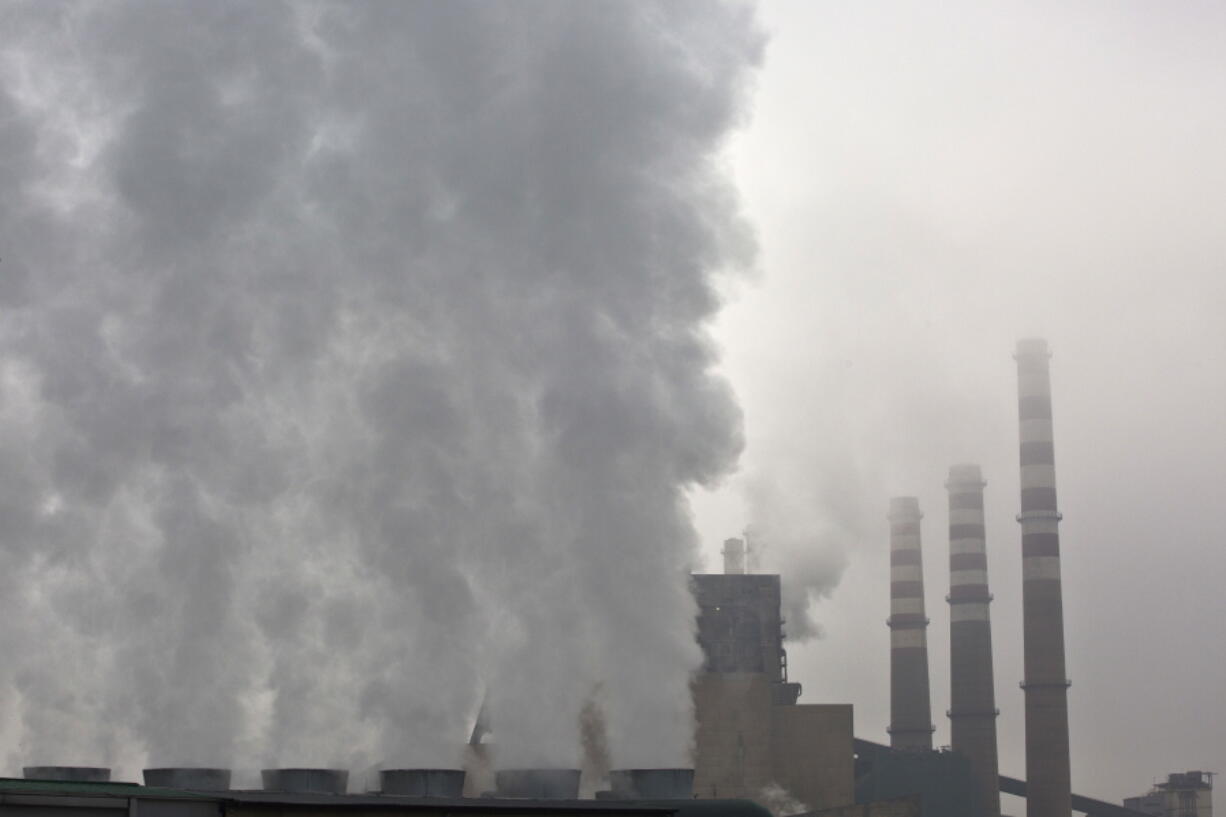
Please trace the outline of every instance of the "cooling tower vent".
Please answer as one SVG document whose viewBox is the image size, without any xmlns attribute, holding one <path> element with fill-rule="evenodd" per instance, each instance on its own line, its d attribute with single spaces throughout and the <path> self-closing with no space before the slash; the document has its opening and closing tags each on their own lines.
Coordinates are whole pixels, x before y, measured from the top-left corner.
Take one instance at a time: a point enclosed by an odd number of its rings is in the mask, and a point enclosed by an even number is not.
<svg viewBox="0 0 1226 817">
<path fill-rule="evenodd" d="M 187 767 L 162 767 L 142 770 L 145 786 L 201 791 L 225 791 L 230 789 L 231 770 L 222 768 Z"/>
<path fill-rule="evenodd" d="M 458 798 L 462 796 L 466 773 L 462 770 L 444 769 L 387 769 L 380 772 L 380 789 L 383 794 L 408 796 Z"/>
<path fill-rule="evenodd" d="M 503 797 L 544 799 L 577 799 L 580 785 L 580 769 L 508 769 L 497 771 L 495 777 L 497 794 Z"/>
<path fill-rule="evenodd" d="M 694 772 L 693 768 L 650 768 L 646 769 L 636 769 L 614 770 L 609 773 L 610 786 L 615 797 L 626 799 L 690 799 L 693 795 L 693 784 Z"/>
<path fill-rule="evenodd" d="M 111 770 L 109 768 L 95 767 L 63 766 L 30 766 L 23 768 L 23 777 L 28 780 L 105 783 L 110 781 Z"/>
<path fill-rule="evenodd" d="M 347 791 L 348 771 L 338 769 L 298 768 L 263 769 L 261 775 L 264 790 L 291 793 L 343 794 Z"/>
</svg>

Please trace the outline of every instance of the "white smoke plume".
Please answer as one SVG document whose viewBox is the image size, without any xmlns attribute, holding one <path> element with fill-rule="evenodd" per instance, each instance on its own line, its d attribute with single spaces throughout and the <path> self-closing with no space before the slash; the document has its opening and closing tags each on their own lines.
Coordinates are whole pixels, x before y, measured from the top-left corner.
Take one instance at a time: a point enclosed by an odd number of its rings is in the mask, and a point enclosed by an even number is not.
<svg viewBox="0 0 1226 817">
<path fill-rule="evenodd" d="M 38 2 L 7 4 L 0 14 L 0 566 L 0 736 L 10 767 L 23 763 L 194 764 L 455 764 L 484 685 L 488 685 L 501 763 L 570 763 L 579 759 L 578 715 L 593 684 L 602 684 L 612 762 L 643 766 L 684 762 L 689 742 L 688 676 L 699 662 L 685 577 L 695 543 L 684 491 L 724 475 L 741 449 L 740 414 L 715 365 L 706 325 L 718 306 L 712 277 L 746 264 L 753 248 L 716 154 L 742 114 L 745 87 L 763 42 L 746 8 L 704 1 L 599 2 L 369 2 Z"/>
<path fill-rule="evenodd" d="M 776 817 L 787 817 L 803 813 L 810 810 L 806 805 L 797 799 L 786 789 L 776 782 L 770 782 L 759 791 L 757 800 Z"/>
<path fill-rule="evenodd" d="M 803 476 L 799 484 L 809 486 L 807 491 L 783 491 L 774 480 L 761 476 L 749 476 L 742 481 L 747 506 L 752 521 L 745 533 L 749 550 L 748 559 L 751 571 L 766 570 L 780 574 L 785 637 L 790 641 L 803 642 L 822 636 L 823 631 L 818 621 L 816 607 L 822 599 L 829 597 L 839 583 L 847 563 L 847 553 L 857 540 L 858 524 L 846 516 L 849 505 L 841 501 L 845 492 L 833 484 L 821 484 L 822 472 L 815 471 Z"/>
</svg>

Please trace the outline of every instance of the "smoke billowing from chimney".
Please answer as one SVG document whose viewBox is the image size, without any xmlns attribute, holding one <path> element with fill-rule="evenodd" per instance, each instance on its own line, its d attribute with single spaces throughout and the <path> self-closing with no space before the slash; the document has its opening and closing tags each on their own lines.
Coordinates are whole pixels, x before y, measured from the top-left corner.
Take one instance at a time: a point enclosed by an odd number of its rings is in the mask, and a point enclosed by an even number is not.
<svg viewBox="0 0 1226 817">
<path fill-rule="evenodd" d="M 685 764 L 689 737 L 688 673 L 700 663 L 685 580 L 694 542 L 684 491 L 725 474 L 741 449 L 739 415 L 704 327 L 718 306 L 711 275 L 746 263 L 753 245 L 713 155 L 741 114 L 742 88 L 762 46 L 748 9 L 706 2 L 487 3 L 28 3 L 7 12 L 0 76 L 0 217 L 4 280 L 0 295 L 0 653 L 0 729 L 9 758 L 31 762 L 270 767 L 452 766 L 486 682 L 504 763 L 569 765 L 578 759 L 577 718 L 588 690 L 602 682 L 612 761 L 635 766 Z"/>
</svg>

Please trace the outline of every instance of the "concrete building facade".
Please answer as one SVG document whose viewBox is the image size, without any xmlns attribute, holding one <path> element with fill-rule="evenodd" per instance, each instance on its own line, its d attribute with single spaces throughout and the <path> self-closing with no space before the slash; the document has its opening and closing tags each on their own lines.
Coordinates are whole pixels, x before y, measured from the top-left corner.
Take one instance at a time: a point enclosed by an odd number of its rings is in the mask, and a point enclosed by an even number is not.
<svg viewBox="0 0 1226 817">
<path fill-rule="evenodd" d="M 698 604 L 698 640 L 705 657 L 704 670 L 693 681 L 695 715 L 694 794 L 701 798 L 748 798 L 766 803 L 774 786 L 811 810 L 847 805 L 854 801 L 853 717 L 851 704 L 796 704 L 801 685 L 788 681 L 783 639 L 780 576 L 766 574 L 701 574 L 692 576 L 693 591 Z"/>
<path fill-rule="evenodd" d="M 1156 784 L 1147 794 L 1123 800 L 1125 807 L 1156 817 L 1212 817 L 1212 774 L 1200 770 L 1169 774 L 1165 782 Z"/>
<path fill-rule="evenodd" d="M 781 604 L 781 583 L 778 574 L 694 574 L 690 585 L 700 612 L 697 621 L 697 640 L 704 653 L 704 673 L 761 673 L 773 684 L 771 693 L 777 703 L 795 703 L 801 691 L 800 684 L 788 682 Z"/>
</svg>

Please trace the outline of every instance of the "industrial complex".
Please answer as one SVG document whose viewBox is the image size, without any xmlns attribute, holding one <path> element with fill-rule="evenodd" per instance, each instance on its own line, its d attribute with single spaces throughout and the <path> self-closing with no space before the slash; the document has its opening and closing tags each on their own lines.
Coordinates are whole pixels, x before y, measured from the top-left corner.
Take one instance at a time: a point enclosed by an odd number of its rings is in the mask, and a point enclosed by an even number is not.
<svg viewBox="0 0 1226 817">
<path fill-rule="evenodd" d="M 267 769 L 259 791 L 231 791 L 229 769 L 147 769 L 144 786 L 110 782 L 109 770 L 73 767 L 28 767 L 24 779 L 0 780 L 0 817 L 266 817 L 293 812 L 321 816 L 395 811 L 480 817 L 532 813 L 571 817 L 760 817 L 767 812 L 852 817 L 1001 817 L 1001 792 L 1026 798 L 1027 817 L 1068 817 L 1074 811 L 1099 817 L 1211 817 L 1212 774 L 1198 771 L 1171 774 L 1145 794 L 1116 805 L 1073 794 L 1071 786 L 1059 544 L 1048 348 L 1042 339 L 1017 344 L 1021 490 L 1019 514 L 1023 571 L 1026 781 L 999 774 L 983 477 L 978 464 L 954 464 L 948 471 L 948 577 L 951 746 L 934 749 L 920 507 L 915 496 L 889 499 L 890 699 L 889 746 L 856 738 L 850 702 L 800 703 L 801 685 L 788 677 L 780 575 L 748 572 L 745 539 L 724 542 L 724 572 L 689 577 L 698 612 L 695 630 L 705 663 L 692 682 L 695 723 L 692 769 L 616 769 L 581 787 L 579 769 L 490 769 L 480 743 L 484 727 L 479 721 L 468 755 L 485 769 L 384 769 L 378 791 L 350 795 L 347 771 L 330 769 Z"/>
</svg>

